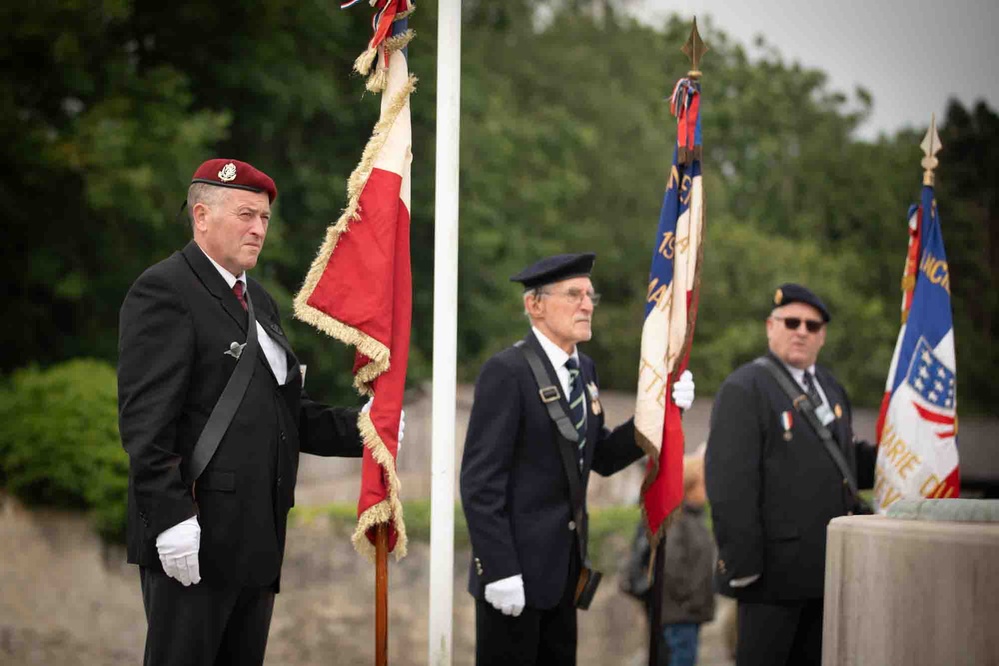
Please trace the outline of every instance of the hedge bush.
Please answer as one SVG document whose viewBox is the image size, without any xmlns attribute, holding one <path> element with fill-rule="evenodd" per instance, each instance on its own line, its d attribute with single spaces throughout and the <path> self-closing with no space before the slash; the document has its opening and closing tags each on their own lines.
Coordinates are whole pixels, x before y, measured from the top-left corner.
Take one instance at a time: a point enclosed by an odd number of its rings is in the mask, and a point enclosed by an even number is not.
<svg viewBox="0 0 999 666">
<path fill-rule="evenodd" d="M 99 532 L 108 539 L 121 540 L 124 534 L 128 477 L 128 458 L 121 446 L 117 422 L 117 387 L 115 369 L 104 361 L 76 359 L 42 370 L 32 367 L 16 371 L 0 390 L 0 486 L 29 505 L 42 505 L 86 510 L 92 512 Z"/>
</svg>

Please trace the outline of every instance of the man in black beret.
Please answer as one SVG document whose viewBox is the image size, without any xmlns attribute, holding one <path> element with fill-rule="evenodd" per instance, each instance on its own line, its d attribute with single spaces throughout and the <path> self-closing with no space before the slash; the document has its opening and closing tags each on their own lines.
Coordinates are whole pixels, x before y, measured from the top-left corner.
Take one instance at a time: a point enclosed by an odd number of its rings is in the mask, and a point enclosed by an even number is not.
<svg viewBox="0 0 999 666">
<path fill-rule="evenodd" d="M 586 560 L 587 530 L 585 495 L 590 470 L 605 476 L 625 468 L 644 454 L 636 444 L 632 420 L 612 430 L 605 428 L 595 365 L 576 345 L 590 339 L 593 311 L 599 301 L 590 278 L 595 254 L 562 254 L 540 260 L 510 279 L 524 285 L 523 304 L 532 326 L 523 341 L 496 354 L 483 365 L 477 381 L 461 467 L 460 488 L 472 546 L 468 589 L 476 600 L 476 665 L 557 666 L 576 664 L 576 591 Z M 694 385 L 688 373 L 672 388 L 675 403 L 686 410 L 693 401 Z"/>
<path fill-rule="evenodd" d="M 826 305 L 810 290 L 798 284 L 783 284 L 774 293 L 766 323 L 769 353 L 731 373 L 719 390 L 714 401 L 705 465 L 707 487 L 718 550 L 716 582 L 721 592 L 738 600 L 737 666 L 820 664 L 826 537 L 826 528 L 831 519 L 865 509 L 855 491 L 872 486 L 876 448 L 853 438 L 848 394 L 827 368 L 815 365 L 831 318 Z"/>
<path fill-rule="evenodd" d="M 356 423 L 359 410 L 324 406 L 311 400 L 303 390 L 302 369 L 282 329 L 277 306 L 270 294 L 246 273 L 255 266 L 265 240 L 277 191 L 273 179 L 251 165 L 237 160 L 217 159 L 204 162 L 193 175 L 186 202 L 194 238 L 185 248 L 146 270 L 131 286 L 120 310 L 118 380 L 120 433 L 130 461 L 127 528 L 128 561 L 138 565 L 148 627 L 144 663 L 148 666 L 262 665 L 275 594 L 279 586 L 288 512 L 293 503 L 299 450 L 325 456 L 361 457 L 363 448 Z"/>
</svg>

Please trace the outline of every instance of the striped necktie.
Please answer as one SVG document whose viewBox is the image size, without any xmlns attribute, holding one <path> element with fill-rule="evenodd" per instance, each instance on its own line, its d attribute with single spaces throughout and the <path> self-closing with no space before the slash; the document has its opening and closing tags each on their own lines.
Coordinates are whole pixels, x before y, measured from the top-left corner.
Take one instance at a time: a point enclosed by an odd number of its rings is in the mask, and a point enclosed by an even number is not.
<svg viewBox="0 0 999 666">
<path fill-rule="evenodd" d="M 579 466 L 582 471 L 584 460 L 584 448 L 586 441 L 586 406 L 582 380 L 578 364 L 575 358 L 570 357 L 565 364 L 569 372 L 569 383 L 570 389 L 569 398 L 570 414 L 573 424 L 579 435 L 578 446 Z"/>
</svg>

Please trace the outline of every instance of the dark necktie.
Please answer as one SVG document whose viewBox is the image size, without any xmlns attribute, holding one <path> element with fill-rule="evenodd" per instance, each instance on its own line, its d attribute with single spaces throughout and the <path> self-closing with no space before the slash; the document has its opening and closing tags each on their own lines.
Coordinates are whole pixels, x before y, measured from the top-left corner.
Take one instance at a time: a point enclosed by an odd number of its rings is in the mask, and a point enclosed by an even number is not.
<svg viewBox="0 0 999 666">
<path fill-rule="evenodd" d="M 817 408 L 824 404 L 822 398 L 817 388 L 815 379 L 810 371 L 806 370 L 804 372 L 804 381 L 806 392 L 813 404 Z"/>
<path fill-rule="evenodd" d="M 565 364 L 569 372 L 569 384 L 570 390 L 568 399 L 570 408 L 570 415 L 574 426 L 579 435 L 578 448 L 579 465 L 581 470 L 584 463 L 584 448 L 586 441 L 586 408 L 582 380 L 578 364 L 575 358 L 570 357 Z"/>
<path fill-rule="evenodd" d="M 247 309 L 247 304 L 245 298 L 243 282 L 241 280 L 237 280 L 233 286 L 232 290 L 234 294 L 237 298 L 240 304 L 245 312 Z"/>
</svg>

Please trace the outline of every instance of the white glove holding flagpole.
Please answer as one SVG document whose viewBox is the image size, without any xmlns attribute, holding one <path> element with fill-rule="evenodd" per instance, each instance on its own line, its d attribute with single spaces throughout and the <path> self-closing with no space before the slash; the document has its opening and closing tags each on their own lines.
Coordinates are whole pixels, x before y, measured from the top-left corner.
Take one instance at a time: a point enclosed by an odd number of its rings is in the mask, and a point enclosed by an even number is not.
<svg viewBox="0 0 999 666">
<path fill-rule="evenodd" d="M 163 569 L 166 575 L 177 580 L 185 586 L 199 583 L 201 579 L 198 556 L 200 547 L 200 540 L 201 528 L 196 516 L 193 516 L 159 534 L 156 539 L 156 546 Z"/>
<path fill-rule="evenodd" d="M 692 374 L 689 370 L 685 370 L 673 385 L 672 396 L 675 404 L 682 410 L 687 410 L 692 406 L 695 396 L 695 386 Z"/>
<path fill-rule="evenodd" d="M 486 585 L 484 590 L 485 600 L 505 615 L 519 616 L 525 605 L 525 595 L 522 574 L 517 575 L 495 581 Z"/>
<path fill-rule="evenodd" d="M 400 450 L 404 435 L 405 423 L 405 411 L 401 409 L 400 416 L 400 422 L 397 442 Z M 361 409 L 361 413 L 365 414 L 371 411 L 370 410 L 373 402 L 373 396 L 365 404 Z"/>
</svg>

